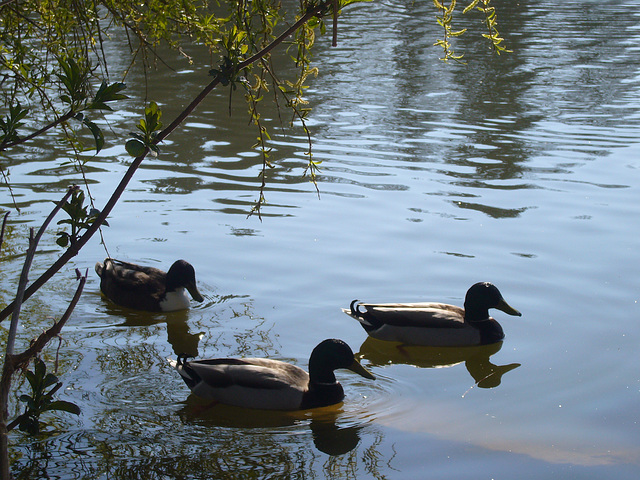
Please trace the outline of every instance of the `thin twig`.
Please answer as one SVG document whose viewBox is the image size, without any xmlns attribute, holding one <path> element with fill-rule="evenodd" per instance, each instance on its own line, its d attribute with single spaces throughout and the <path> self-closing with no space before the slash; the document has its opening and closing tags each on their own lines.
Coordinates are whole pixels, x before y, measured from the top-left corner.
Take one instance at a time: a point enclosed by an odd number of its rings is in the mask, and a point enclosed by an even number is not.
<svg viewBox="0 0 640 480">
<path fill-rule="evenodd" d="M 70 303 L 67 309 L 59 321 L 55 322 L 54 325 L 44 332 L 35 340 L 31 344 L 29 348 L 22 353 L 5 357 L 5 372 L 3 372 L 3 381 L 7 381 L 14 372 L 26 366 L 34 358 L 38 355 L 51 339 L 59 335 L 63 327 L 70 317 L 81 296 L 88 274 L 87 270 L 83 276 L 76 268 L 77 275 L 80 281 L 75 294 Z M 21 421 L 25 414 L 19 416 L 7 425 L 5 430 L 8 432 L 15 428 Z M 9 386 L 8 383 L 5 388 L 8 390 Z"/>
<path fill-rule="evenodd" d="M 28 273 L 40 239 L 48 225 L 69 197 L 78 187 L 70 187 L 61 201 L 56 205 L 35 236 L 33 227 L 30 231 L 29 245 L 23 267 L 15 300 L 7 308 L 13 312 L 7 340 L 5 357 L 0 380 L 0 479 L 10 478 L 10 472 L 8 462 L 8 434 L 7 426 L 9 395 L 12 377 L 16 369 L 16 360 L 22 360 L 13 355 L 21 305 L 25 297 L 25 289 L 28 278 Z"/>
<path fill-rule="evenodd" d="M 88 269 L 83 275 L 76 269 L 79 282 L 76 292 L 67 309 L 59 321 L 55 322 L 54 325 L 40 335 L 37 339 L 33 341 L 28 349 L 21 353 L 13 355 L 12 360 L 16 370 L 28 364 L 32 358 L 39 354 L 49 341 L 55 337 L 58 336 L 63 327 L 70 317 L 82 294 L 88 275 Z"/>
<path fill-rule="evenodd" d="M 43 134 L 49 130 L 65 122 L 74 116 L 76 114 L 72 109 L 56 120 L 48 124 L 36 131 L 32 133 L 17 140 L 4 143 L 0 146 L 0 150 L 4 150 L 11 147 L 27 142 L 32 139 Z"/>
<path fill-rule="evenodd" d="M 332 43 L 332 47 L 337 47 L 338 27 L 338 4 L 339 4 L 338 0 L 332 0 L 333 20 Z"/>
<path fill-rule="evenodd" d="M 55 206 L 38 231 L 35 236 L 33 227 L 30 231 L 29 245 L 21 274 L 17 292 L 13 305 L 12 317 L 6 345 L 6 353 L 7 357 L 14 354 L 13 353 L 19 320 L 19 316 L 28 280 L 28 274 L 39 242 L 49 224 L 67 200 L 78 187 L 74 186 L 69 188 L 62 200 Z"/>
<path fill-rule="evenodd" d="M 7 211 L 4 215 L 2 223 L 2 225 L 0 228 L 0 252 L 2 248 L 2 247 L 7 219 L 10 212 Z"/>
<path fill-rule="evenodd" d="M 10 183 L 8 178 L 3 168 L 0 165 L 0 174 L 4 180 L 4 182 L 7 187 L 13 203 L 14 207 L 19 214 L 20 210 L 20 209 L 17 204 L 17 201 Z"/>
</svg>

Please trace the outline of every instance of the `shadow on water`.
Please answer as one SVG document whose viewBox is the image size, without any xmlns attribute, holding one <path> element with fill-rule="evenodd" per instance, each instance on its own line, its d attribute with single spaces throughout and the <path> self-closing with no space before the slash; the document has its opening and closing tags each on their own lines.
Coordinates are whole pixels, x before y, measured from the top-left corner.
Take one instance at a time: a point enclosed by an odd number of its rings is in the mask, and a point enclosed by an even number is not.
<svg viewBox="0 0 640 480">
<path fill-rule="evenodd" d="M 480 346 L 466 347 L 431 347 L 402 345 L 401 343 L 381 341 L 368 336 L 360 349 L 359 355 L 368 360 L 374 366 L 382 366 L 392 364 L 404 364 L 411 365 L 421 368 L 436 368 L 464 363 L 467 370 L 480 388 L 493 388 L 500 385 L 504 374 L 522 365 L 518 363 L 504 365 L 496 365 L 490 361 L 490 357 L 502 349 L 503 342 Z"/>
</svg>

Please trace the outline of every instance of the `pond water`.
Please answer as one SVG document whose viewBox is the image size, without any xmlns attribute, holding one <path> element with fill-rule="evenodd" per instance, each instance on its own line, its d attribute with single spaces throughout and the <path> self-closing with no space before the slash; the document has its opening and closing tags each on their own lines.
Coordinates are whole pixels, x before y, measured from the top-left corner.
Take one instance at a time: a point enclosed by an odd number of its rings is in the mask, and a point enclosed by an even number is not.
<svg viewBox="0 0 640 480">
<path fill-rule="evenodd" d="M 188 311 L 165 315 L 130 312 L 107 303 L 100 295 L 93 265 L 107 255 L 97 238 L 25 306 L 23 339 L 40 331 L 51 317 L 60 317 L 75 289 L 74 268 L 91 270 L 85 292 L 63 334 L 59 356 L 65 399 L 79 404 L 83 414 L 57 419 L 57 430 L 37 440 L 12 434 L 14 473 L 21 478 L 470 478 L 636 478 L 640 460 L 640 369 L 638 365 L 640 279 L 640 3 L 636 1 L 498 2 L 500 29 L 513 53 L 495 57 L 479 39 L 480 25 L 455 43 L 467 65 L 440 62 L 432 2 L 375 2 L 348 7 L 341 18 L 338 48 L 321 38 L 314 59 L 321 72 L 308 91 L 314 157 L 322 162 L 317 189 L 304 176 L 306 139 L 299 127 L 280 129 L 276 111 L 268 108 L 263 118 L 272 133 L 272 161 L 262 219 L 246 216 L 258 196 L 261 163 L 239 94 L 228 117 L 228 92 L 216 92 L 163 146 L 159 157 L 146 159 L 102 232 L 110 256 L 166 268 L 178 257 L 193 262 L 205 301 Z M 337 374 L 347 393 L 342 405 L 290 415 L 221 407 L 203 409 L 165 360 L 183 351 L 212 356 L 266 356 L 306 366 L 312 347 L 329 336 L 344 339 L 378 378 L 373 382 L 341 370 Z M 468 286 L 478 281 L 493 281 L 522 318 L 494 312 L 507 334 L 503 344 L 473 349 L 399 349 L 367 338 L 363 328 L 339 310 L 355 298 L 370 301 L 439 301 L 461 305 Z M 9 165 L 10 179 L 21 213 L 12 212 L 1 265 L 0 303 L 12 299 L 28 227 L 37 226 L 68 185 L 81 180 L 60 154 L 41 144 Z M 123 147 L 142 104 L 132 101 L 108 119 L 116 138 L 88 167 L 91 192 L 99 206 L 104 203 L 130 162 Z M 159 101 L 167 124 L 207 81 L 205 65 L 189 71 L 176 57 L 176 72 L 160 69 L 145 88 L 142 77 L 128 79 L 129 91 Z M 53 227 L 34 265 L 32 279 L 58 256 Z M 1 209 L 13 208 L 4 186 Z M 53 362 L 56 344 L 47 354 Z"/>
</svg>

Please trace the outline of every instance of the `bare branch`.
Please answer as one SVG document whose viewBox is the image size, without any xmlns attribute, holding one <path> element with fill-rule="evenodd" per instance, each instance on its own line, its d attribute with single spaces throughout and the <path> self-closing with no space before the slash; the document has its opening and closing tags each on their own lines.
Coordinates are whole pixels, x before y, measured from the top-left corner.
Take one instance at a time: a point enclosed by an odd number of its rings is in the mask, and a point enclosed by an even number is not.
<svg viewBox="0 0 640 480">
<path fill-rule="evenodd" d="M 69 188 L 62 200 L 55 206 L 38 231 L 34 236 L 33 229 L 30 230 L 29 246 L 21 274 L 16 297 L 13 303 L 12 317 L 6 347 L 6 353 L 7 357 L 13 355 L 13 353 L 19 320 L 19 316 L 21 308 L 25 295 L 26 285 L 28 281 L 28 273 L 39 242 L 46 229 L 50 223 L 66 201 L 78 187 L 74 186 Z"/>
<path fill-rule="evenodd" d="M 13 355 L 12 360 L 13 365 L 16 370 L 28 364 L 30 360 L 40 353 L 49 341 L 58 335 L 70 317 L 81 296 L 88 274 L 88 270 L 82 275 L 76 268 L 76 273 L 77 277 L 80 281 L 75 294 L 70 303 L 67 309 L 59 321 L 55 322 L 54 325 L 40 335 L 37 339 L 33 341 L 28 349 L 21 353 Z"/>
</svg>

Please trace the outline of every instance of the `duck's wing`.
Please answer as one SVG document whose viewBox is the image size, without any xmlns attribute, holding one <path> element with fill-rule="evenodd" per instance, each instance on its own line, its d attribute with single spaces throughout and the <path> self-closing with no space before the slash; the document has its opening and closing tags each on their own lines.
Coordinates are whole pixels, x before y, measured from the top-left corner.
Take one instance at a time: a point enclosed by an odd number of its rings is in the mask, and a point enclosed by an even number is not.
<svg viewBox="0 0 640 480">
<path fill-rule="evenodd" d="M 184 369 L 188 374 L 190 370 L 200 378 L 201 382 L 212 388 L 225 388 L 235 386 L 266 390 L 276 390 L 294 388 L 305 389 L 308 384 L 308 374 L 300 368 L 290 364 L 275 360 L 246 358 L 248 359 L 217 359 L 193 361 L 187 363 Z"/>
<path fill-rule="evenodd" d="M 419 303 L 401 304 L 397 303 L 383 304 L 359 304 L 367 310 L 364 314 L 364 319 L 373 324 L 383 324 L 400 327 L 441 328 L 465 328 L 464 319 L 464 309 L 453 305 L 434 303 L 431 302 L 427 303 Z"/>
<path fill-rule="evenodd" d="M 103 269 L 102 280 L 107 281 L 116 287 L 129 292 L 146 292 L 152 294 L 160 294 L 164 293 L 166 281 L 166 273 L 153 267 L 145 267 L 121 261 L 114 260 L 106 262 Z"/>
<path fill-rule="evenodd" d="M 193 393 L 201 397 L 215 400 L 221 403 L 249 408 L 277 410 L 299 410 L 308 387 L 308 374 L 303 370 L 293 365 L 271 359 L 213 359 L 188 362 L 178 362 L 175 367 Z"/>
<path fill-rule="evenodd" d="M 157 268 L 148 266 L 144 266 L 119 260 L 114 259 L 110 259 L 112 264 L 115 271 L 123 272 L 128 272 L 128 274 L 132 274 L 132 272 L 136 272 L 145 275 L 153 277 L 166 277 L 166 272 Z"/>
</svg>

